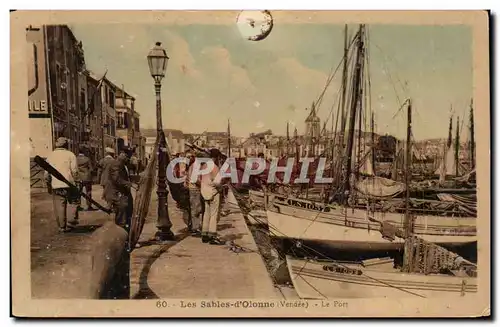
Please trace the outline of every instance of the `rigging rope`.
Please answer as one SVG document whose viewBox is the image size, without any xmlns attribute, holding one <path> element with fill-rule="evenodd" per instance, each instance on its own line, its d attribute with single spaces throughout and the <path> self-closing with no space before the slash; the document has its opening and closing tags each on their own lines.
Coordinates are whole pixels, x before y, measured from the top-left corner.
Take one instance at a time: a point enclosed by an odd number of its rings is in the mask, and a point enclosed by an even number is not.
<svg viewBox="0 0 500 327">
<path fill-rule="evenodd" d="M 332 74 L 328 77 L 327 82 L 323 90 L 319 96 L 315 103 L 317 108 L 316 107 L 318 113 L 324 96 L 328 87 L 332 81 L 339 69 L 345 59 L 343 55 L 342 58 Z M 352 45 L 354 44 L 355 36 L 351 42 L 348 48 L 350 50 Z M 333 71 L 333 66 L 332 69 Z"/>
<path fill-rule="evenodd" d="M 344 264 L 313 248 L 306 245 L 301 242 L 289 237 L 285 234 L 277 229 L 277 227 L 273 225 L 268 221 L 267 223 L 269 227 L 269 232 L 271 236 L 285 238 L 293 240 L 294 244 L 297 248 L 306 248 L 306 251 L 313 252 L 330 261 L 334 264 L 343 268 L 350 268 Z M 365 274 L 363 275 L 375 281 L 385 285 L 416 296 L 424 298 L 426 297 L 414 292 L 412 292 L 379 279 Z M 311 260 L 304 262 L 304 267 L 309 261 Z M 258 221 L 256 217 L 252 217 Z M 319 293 L 324 296 L 320 291 Z"/>
</svg>

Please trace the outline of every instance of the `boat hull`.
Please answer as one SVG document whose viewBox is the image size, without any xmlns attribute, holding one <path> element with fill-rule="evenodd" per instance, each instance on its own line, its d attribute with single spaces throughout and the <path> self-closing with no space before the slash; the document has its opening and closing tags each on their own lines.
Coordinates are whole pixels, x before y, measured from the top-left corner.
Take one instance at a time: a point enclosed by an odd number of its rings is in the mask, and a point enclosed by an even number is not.
<svg viewBox="0 0 500 327">
<path fill-rule="evenodd" d="M 367 268 L 359 264 L 334 264 L 287 257 L 287 266 L 295 289 L 299 296 L 304 299 L 365 298 L 381 298 L 422 297 L 426 298 L 437 297 L 459 297 L 465 295 L 477 293 L 477 283 L 476 278 L 441 275 L 431 275 L 407 274 L 393 268 L 387 269 Z"/>
<path fill-rule="evenodd" d="M 252 204 L 253 204 L 260 207 L 264 207 L 267 199 L 267 197 L 264 192 L 260 191 L 253 190 L 249 190 L 249 198 Z"/>
<path fill-rule="evenodd" d="M 268 224 L 276 231 L 276 237 L 297 239 L 320 242 L 326 244 L 330 247 L 341 249 L 372 251 L 401 249 L 404 243 L 403 239 L 396 237 L 392 240 L 384 239 L 380 231 L 380 223 L 368 220 L 368 211 L 341 207 L 328 206 L 328 212 L 325 212 L 325 206 L 305 200 L 274 197 L 270 202 L 267 211 Z M 460 246 L 476 242 L 475 224 L 476 218 L 459 218 L 428 216 L 418 216 L 415 221 L 414 233 L 426 241 L 445 246 Z M 369 214 L 379 221 L 386 221 L 391 223 L 400 229 L 403 224 L 404 215 L 395 213 L 386 213 L 377 212 Z M 453 230 L 461 230 L 469 227 L 470 233 L 463 235 L 453 235 Z"/>
</svg>

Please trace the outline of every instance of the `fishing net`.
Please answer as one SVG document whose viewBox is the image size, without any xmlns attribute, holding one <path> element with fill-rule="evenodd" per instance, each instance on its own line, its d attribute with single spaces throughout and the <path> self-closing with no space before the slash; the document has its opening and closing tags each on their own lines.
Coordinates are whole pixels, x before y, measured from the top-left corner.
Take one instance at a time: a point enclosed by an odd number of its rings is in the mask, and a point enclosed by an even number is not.
<svg viewBox="0 0 500 327">
<path fill-rule="evenodd" d="M 462 271 L 470 277 L 476 277 L 477 275 L 476 265 L 466 260 L 459 255 L 440 246 L 417 237 L 413 236 L 406 241 L 411 243 L 409 249 L 412 249 L 413 263 L 410 271 L 425 274 L 440 273 L 444 270 L 453 271 Z"/>
<path fill-rule="evenodd" d="M 156 183 L 157 174 L 158 152 L 154 150 L 151 158 L 145 170 L 141 173 L 137 191 L 135 196 L 134 207 L 129 236 L 129 245 L 130 249 L 134 249 L 139 239 L 143 229 L 145 221 L 148 215 L 152 193 Z M 159 140 L 158 136 L 155 142 L 154 149 L 158 149 Z"/>
</svg>

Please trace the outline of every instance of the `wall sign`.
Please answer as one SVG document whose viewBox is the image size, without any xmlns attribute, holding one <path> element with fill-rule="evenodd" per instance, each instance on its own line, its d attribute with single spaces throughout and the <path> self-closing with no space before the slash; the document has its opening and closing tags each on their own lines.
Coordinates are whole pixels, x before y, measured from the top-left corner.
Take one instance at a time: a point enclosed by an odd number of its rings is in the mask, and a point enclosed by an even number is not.
<svg viewBox="0 0 500 327">
<path fill-rule="evenodd" d="M 50 118 L 50 113 L 47 92 L 47 80 L 45 47 L 43 29 L 33 28 L 27 28 L 27 49 L 28 91 L 28 101 L 27 105 L 30 118 Z"/>
</svg>

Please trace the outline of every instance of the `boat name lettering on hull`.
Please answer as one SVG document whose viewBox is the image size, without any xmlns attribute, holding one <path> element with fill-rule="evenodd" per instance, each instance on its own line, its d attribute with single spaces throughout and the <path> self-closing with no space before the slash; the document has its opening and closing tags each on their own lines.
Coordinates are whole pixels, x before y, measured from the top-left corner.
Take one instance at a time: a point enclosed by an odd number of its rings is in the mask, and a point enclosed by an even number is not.
<svg viewBox="0 0 500 327">
<path fill-rule="evenodd" d="M 315 211 L 326 212 L 330 212 L 330 208 L 328 207 L 317 205 L 313 203 L 301 201 L 294 200 L 289 198 L 286 202 L 288 205 L 306 209 Z"/>
<path fill-rule="evenodd" d="M 358 275 L 362 275 L 362 271 L 358 269 L 353 269 L 345 267 L 336 267 L 327 265 L 323 265 L 323 270 L 326 271 L 334 272 L 338 273 L 347 274 Z"/>
<path fill-rule="evenodd" d="M 441 228 L 433 229 L 433 233 L 446 234 L 458 235 L 469 236 L 475 236 L 476 234 L 476 229 L 472 227 L 472 228 L 465 227 L 461 228 L 460 227 L 456 228 Z"/>
</svg>

